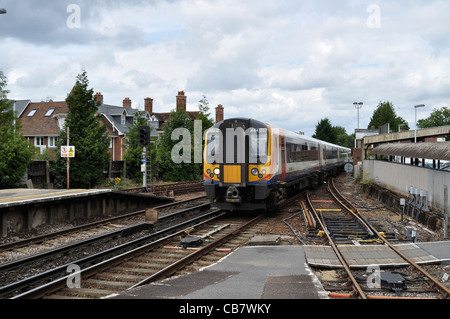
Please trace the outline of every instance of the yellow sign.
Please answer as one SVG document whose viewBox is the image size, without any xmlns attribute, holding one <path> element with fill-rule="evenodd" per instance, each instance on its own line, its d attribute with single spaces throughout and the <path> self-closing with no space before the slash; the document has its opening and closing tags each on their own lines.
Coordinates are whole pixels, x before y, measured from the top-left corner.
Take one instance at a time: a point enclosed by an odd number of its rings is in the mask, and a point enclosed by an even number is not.
<svg viewBox="0 0 450 319">
<path fill-rule="evenodd" d="M 61 157 L 65 157 L 65 158 L 69 157 L 70 158 L 74 158 L 75 156 L 75 146 L 61 146 Z"/>
</svg>

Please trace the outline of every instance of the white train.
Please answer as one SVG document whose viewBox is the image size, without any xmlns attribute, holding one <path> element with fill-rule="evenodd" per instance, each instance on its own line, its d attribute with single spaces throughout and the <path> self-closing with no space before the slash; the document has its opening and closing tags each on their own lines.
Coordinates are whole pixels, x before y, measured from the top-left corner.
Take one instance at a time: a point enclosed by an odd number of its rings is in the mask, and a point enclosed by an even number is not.
<svg viewBox="0 0 450 319">
<path fill-rule="evenodd" d="M 347 148 L 325 142 L 269 125 L 253 119 L 233 118 L 217 123 L 207 131 L 205 139 L 204 162 L 204 185 L 207 196 L 218 208 L 229 210 L 252 210 L 272 208 L 287 197 L 289 191 L 293 189 L 301 189 L 318 184 L 330 175 L 336 175 L 350 158 L 351 150 Z"/>
</svg>

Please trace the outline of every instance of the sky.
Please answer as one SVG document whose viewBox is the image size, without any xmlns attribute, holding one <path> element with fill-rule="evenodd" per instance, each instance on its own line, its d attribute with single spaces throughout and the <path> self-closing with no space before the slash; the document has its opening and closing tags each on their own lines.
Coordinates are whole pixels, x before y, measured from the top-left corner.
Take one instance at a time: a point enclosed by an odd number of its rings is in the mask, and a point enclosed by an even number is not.
<svg viewBox="0 0 450 319">
<path fill-rule="evenodd" d="M 425 104 L 425 108 L 418 109 L 418 119 L 428 117 L 434 108 L 450 107 L 450 0 L 351 1 L 319 0 L 152 0 L 0 0 L 0 7 L 8 11 L 0 16 L 0 69 L 8 79 L 9 99 L 29 99 L 34 102 L 65 99 L 75 83 L 77 75 L 86 70 L 93 91 L 102 93 L 106 104 L 121 105 L 124 98 L 129 96 L 135 108 L 143 108 L 146 96 L 154 99 L 154 112 L 168 112 L 174 108 L 178 91 L 185 90 L 189 112 L 197 110 L 199 102 L 204 94 L 209 102 L 212 118 L 219 103 L 225 108 L 225 118 L 246 117 L 257 119 L 285 129 L 312 135 L 318 122 L 328 117 L 333 125 L 344 127 L 349 135 L 357 128 L 357 113 L 353 102 L 364 102 L 360 115 L 360 128 L 366 128 L 379 101 L 389 101 L 394 103 L 396 114 L 404 118 L 414 129 L 414 105 Z"/>
</svg>

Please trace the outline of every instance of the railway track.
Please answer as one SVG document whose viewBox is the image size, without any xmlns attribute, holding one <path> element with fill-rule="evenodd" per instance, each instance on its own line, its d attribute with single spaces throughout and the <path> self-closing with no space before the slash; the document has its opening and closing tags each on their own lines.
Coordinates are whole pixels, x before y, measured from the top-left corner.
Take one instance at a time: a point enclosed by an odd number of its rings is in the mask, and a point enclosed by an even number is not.
<svg viewBox="0 0 450 319">
<path fill-rule="evenodd" d="M 0 265 L 13 262 L 13 261 L 53 250 L 59 247 L 66 246 L 72 243 L 83 241 L 89 238 L 97 237 L 104 234 L 109 234 L 120 233 L 123 228 L 135 226 L 144 223 L 146 210 L 138 211 L 93 222 L 38 236 L 3 244 L 0 245 Z M 192 213 L 191 207 L 204 205 L 204 208 L 209 208 L 208 201 L 205 196 L 200 196 L 186 200 L 179 201 L 155 207 L 162 222 L 161 225 L 167 224 L 167 220 L 174 219 L 163 217 L 172 213 L 179 212 L 184 209 L 186 214 Z M 177 215 L 171 216 L 176 217 Z"/>
<path fill-rule="evenodd" d="M 357 209 L 337 191 L 332 178 L 327 184 L 327 191 L 332 199 L 332 203 L 329 199 L 322 199 L 323 192 L 319 192 L 320 199 L 315 199 L 308 193 L 308 202 L 313 213 L 315 220 L 320 224 L 327 241 L 333 249 L 344 269 L 347 277 L 346 280 L 351 286 L 351 293 L 346 295 L 346 297 L 365 299 L 374 298 L 374 296 L 368 296 L 358 281 L 357 277 L 350 268 L 344 256 L 340 250 L 338 245 L 342 243 L 342 233 L 349 238 L 353 236 L 370 236 L 371 241 L 376 236 L 376 242 L 380 244 L 386 245 L 402 258 L 422 276 L 426 277 L 430 284 L 430 288 L 441 298 L 450 298 L 450 290 L 416 263 L 390 243 L 384 234 L 379 232 L 365 220 L 360 217 Z M 331 212 L 351 216 L 358 221 L 359 226 L 349 228 L 344 232 L 335 229 L 333 223 L 326 224 L 326 219 L 323 212 Z M 359 229 L 366 229 L 365 235 Z M 350 222 L 353 226 L 356 222 Z M 341 216 L 336 219 L 340 220 Z M 324 203 L 327 205 L 325 209 Z"/>
<path fill-rule="evenodd" d="M 145 192 L 152 193 L 158 195 L 168 196 L 170 191 L 171 192 L 176 195 L 194 192 L 199 192 L 204 190 L 203 182 L 184 182 L 180 183 L 176 183 L 161 185 L 156 185 L 148 186 Z M 144 191 L 142 187 L 136 187 L 138 188 L 133 188 L 122 190 L 126 192 L 138 193 Z"/>
<path fill-rule="evenodd" d="M 13 299 L 32 298 L 101 298 L 131 288 L 167 277 L 197 260 L 203 256 L 208 255 L 209 262 L 214 262 L 230 252 L 252 237 L 253 233 L 244 233 L 247 229 L 262 219 L 262 215 L 252 219 L 237 216 L 225 217 L 221 215 L 209 219 L 195 226 L 191 226 L 159 239 L 130 250 L 82 269 L 79 274 L 81 286 L 68 288 L 68 281 L 72 275 L 65 276 L 54 281 L 35 288 L 13 298 Z M 188 238 L 187 242 L 191 241 L 199 244 L 199 247 L 186 247 L 181 238 Z M 232 241 L 240 237 L 236 242 Z"/>
<path fill-rule="evenodd" d="M 199 197 L 194 199 L 162 206 L 160 216 L 156 224 L 150 225 L 144 223 L 144 211 L 137 212 L 140 216 L 141 222 L 99 235 L 95 232 L 90 234 L 89 238 L 69 244 L 64 245 L 64 241 L 58 243 L 51 249 L 0 265 L 0 296 L 9 296 L 16 291 L 21 291 L 27 287 L 44 278 L 54 278 L 66 272 L 67 265 L 77 260 L 90 263 L 92 258 L 107 258 L 108 254 L 113 254 L 130 248 L 126 247 L 127 243 L 138 246 L 147 241 L 158 237 L 158 230 L 173 231 L 180 227 L 193 225 L 204 216 L 216 213 L 218 209 L 211 209 L 210 204 L 204 202 L 204 198 Z M 26 249 L 21 242 L 21 249 Z M 34 246 L 36 241 L 32 241 Z"/>
<path fill-rule="evenodd" d="M 333 241 L 339 244 L 352 244 L 358 240 L 371 240 L 375 234 L 369 229 L 359 220 L 352 214 L 343 208 L 339 201 L 334 198 L 328 189 L 320 188 L 313 193 L 309 193 L 308 199 L 310 207 L 313 207 L 318 216 L 319 219 L 323 222 L 326 232 L 328 232 Z"/>
</svg>

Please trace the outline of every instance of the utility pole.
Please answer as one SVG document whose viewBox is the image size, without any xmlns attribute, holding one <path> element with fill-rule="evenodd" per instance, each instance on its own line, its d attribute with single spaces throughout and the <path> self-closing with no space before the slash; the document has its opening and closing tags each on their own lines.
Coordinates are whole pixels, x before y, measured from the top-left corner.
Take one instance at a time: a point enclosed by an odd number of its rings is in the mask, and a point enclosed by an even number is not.
<svg viewBox="0 0 450 319">
<path fill-rule="evenodd" d="M 417 108 L 425 107 L 426 106 L 422 104 L 420 105 L 416 105 L 414 106 L 415 110 L 415 130 L 414 139 L 414 143 L 417 143 Z"/>
<path fill-rule="evenodd" d="M 357 110 L 357 129 L 359 129 L 359 112 L 363 105 L 363 102 L 354 102 L 353 104 L 354 106 Z"/>
<path fill-rule="evenodd" d="M 70 189 L 69 182 L 70 175 L 69 173 L 69 169 L 70 161 L 69 156 L 67 156 L 67 187 L 68 191 Z M 68 126 L 67 128 L 67 146 L 69 149 L 70 142 L 69 144 L 70 140 L 70 131 Z"/>
</svg>

